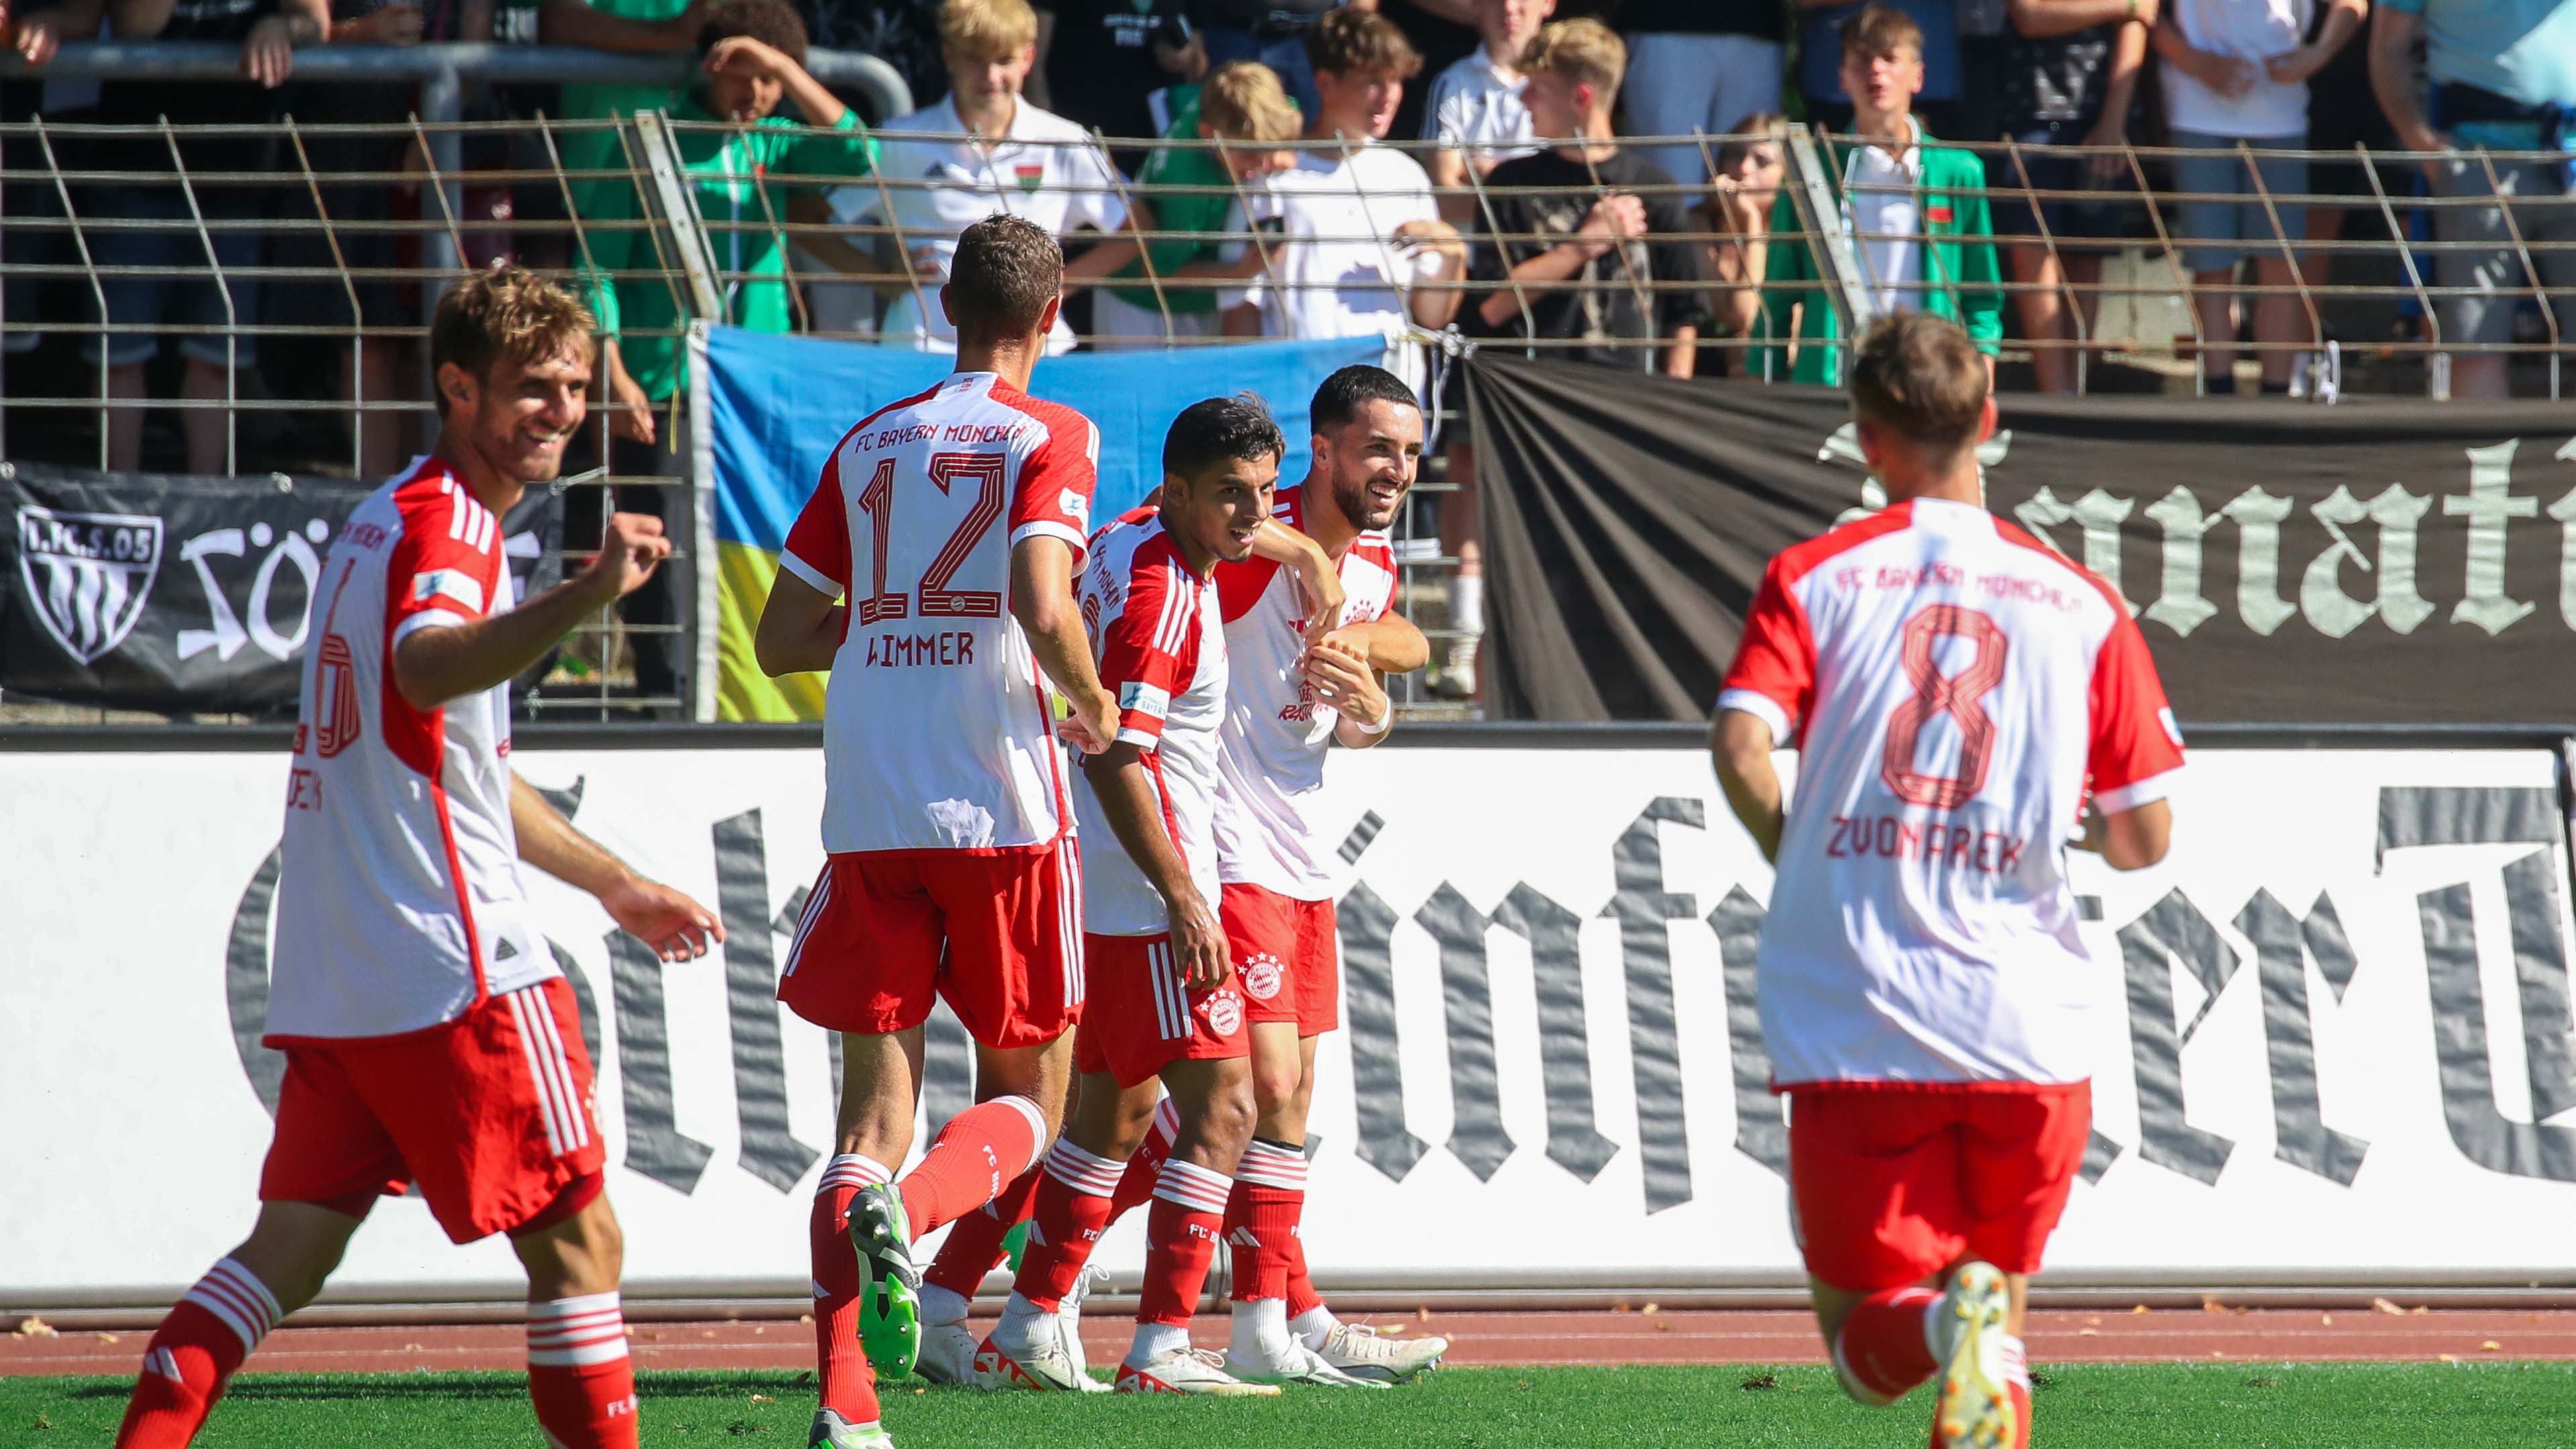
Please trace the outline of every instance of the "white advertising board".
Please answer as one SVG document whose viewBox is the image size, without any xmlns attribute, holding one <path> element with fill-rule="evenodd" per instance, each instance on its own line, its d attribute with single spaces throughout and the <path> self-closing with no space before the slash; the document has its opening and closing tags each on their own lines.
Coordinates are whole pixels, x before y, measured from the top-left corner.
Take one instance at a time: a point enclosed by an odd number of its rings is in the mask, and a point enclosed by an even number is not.
<svg viewBox="0 0 2576 1449">
<path fill-rule="evenodd" d="M 2569 1000 L 2566 824 L 2548 751 L 2199 751 L 2176 801 L 2177 845 L 2166 865 L 2125 877 L 2078 856 L 2100 1006 L 2095 1150 L 2052 1250 L 2051 1266 L 2103 1277 L 2391 1274 L 2504 1278 L 2563 1265 L 2576 1182 L 2575 1055 Z M 1523 1282 L 1550 1269 L 1622 1270 L 1641 1282 L 1705 1272 L 1792 1273 L 1778 1098 L 1771 1096 L 1753 997 L 1752 946 L 1769 877 L 1695 751 L 1393 748 L 1336 758 L 1333 790 L 1353 868 L 1342 902 L 1346 1027 L 1322 1048 L 1308 1242 L 1317 1271 Z M 0 1304 L 177 1287 L 234 1242 L 249 1223 L 279 1058 L 257 1045 L 285 759 L 263 754 L 0 753 L 0 875 L 13 905 L 1 971 Z M 516 767 L 566 800 L 579 827 L 725 914 L 733 944 L 703 961 L 664 968 L 616 936 L 587 896 L 538 881 L 543 928 L 583 992 L 630 1280 L 651 1285 L 802 1283 L 808 1198 L 832 1125 L 827 1040 L 769 998 L 800 890 L 818 869 L 819 756 L 805 749 L 551 750 L 528 747 Z M 517 1269 L 501 1240 L 452 1248 L 417 1201 L 387 1200 L 355 1243 L 337 1284 L 510 1283 Z M 928 1110 L 935 1118 L 968 1100 L 963 1034 L 934 1030 Z M 1132 1223 L 1104 1251 L 1118 1270 L 1142 1256 Z"/>
</svg>

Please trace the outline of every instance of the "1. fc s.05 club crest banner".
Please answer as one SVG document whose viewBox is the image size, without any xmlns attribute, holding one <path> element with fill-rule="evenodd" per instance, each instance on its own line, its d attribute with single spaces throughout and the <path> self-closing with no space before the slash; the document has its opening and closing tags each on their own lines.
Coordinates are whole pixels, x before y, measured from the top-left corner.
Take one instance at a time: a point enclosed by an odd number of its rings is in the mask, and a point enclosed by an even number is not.
<svg viewBox="0 0 2576 1449">
<path fill-rule="evenodd" d="M 0 499 L 10 516 L 0 535 L 0 692 L 70 702 L 178 712 L 280 712 L 293 705 L 311 598 L 339 526 L 376 483 L 274 476 L 223 478 L 114 473 L 0 462 Z M 560 508 L 552 493 L 536 489 L 505 520 L 505 548 L 521 595 L 554 581 Z"/>
</svg>

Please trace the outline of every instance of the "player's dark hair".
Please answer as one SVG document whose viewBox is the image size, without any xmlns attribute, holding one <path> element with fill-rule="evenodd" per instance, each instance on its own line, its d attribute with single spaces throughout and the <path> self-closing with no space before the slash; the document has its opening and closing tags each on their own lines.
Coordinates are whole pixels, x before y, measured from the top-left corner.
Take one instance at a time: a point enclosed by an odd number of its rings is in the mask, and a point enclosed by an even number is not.
<svg viewBox="0 0 2576 1449">
<path fill-rule="evenodd" d="M 1420 411 L 1421 403 L 1411 386 L 1395 374 L 1375 365 L 1355 364 L 1340 369 L 1325 378 L 1310 403 L 1310 424 L 1317 432 L 1346 425 L 1356 419 L 1363 407 L 1370 402 L 1381 401 Z"/>
<path fill-rule="evenodd" d="M 1229 397 L 1209 398 L 1193 404 L 1181 412 L 1170 427 L 1163 447 L 1162 464 L 1164 474 L 1192 480 L 1211 468 L 1230 461 L 1256 461 L 1284 457 L 1285 439 L 1262 398 L 1246 391 Z"/>
<path fill-rule="evenodd" d="M 808 30 L 796 9 L 788 0 L 718 0 L 708 8 L 695 42 L 701 57 L 723 39 L 745 35 L 775 48 L 802 66 L 806 61 L 809 43 Z"/>
<path fill-rule="evenodd" d="M 1033 333 L 1048 302 L 1061 295 L 1064 261 L 1057 239 L 1035 224 L 1007 215 L 996 215 L 967 227 L 960 236 L 945 290 L 960 340 L 988 344 Z"/>
<path fill-rule="evenodd" d="M 1976 442 L 1988 393 L 1986 363 L 1964 330 L 1951 321 L 1904 308 L 1876 318 L 1863 332 L 1855 349 L 1847 385 L 1856 412 L 1865 420 L 1888 429 L 1932 454 L 1951 454 Z"/>
</svg>

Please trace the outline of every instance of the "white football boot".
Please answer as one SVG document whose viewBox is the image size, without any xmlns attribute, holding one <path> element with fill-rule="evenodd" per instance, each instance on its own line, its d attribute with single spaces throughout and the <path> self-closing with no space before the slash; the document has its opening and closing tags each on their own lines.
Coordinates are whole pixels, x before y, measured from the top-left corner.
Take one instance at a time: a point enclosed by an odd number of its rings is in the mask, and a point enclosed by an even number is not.
<svg viewBox="0 0 2576 1449">
<path fill-rule="evenodd" d="M 1160 1356 L 1140 1368 L 1122 1361 L 1116 1375 L 1115 1390 L 1126 1393 L 1178 1394 L 1216 1396 L 1276 1396 L 1281 1392 L 1277 1385 L 1245 1382 L 1226 1372 L 1223 1358 L 1214 1351 L 1186 1346 Z"/>
<path fill-rule="evenodd" d="M 1943 1449 L 2008 1449 L 2015 1439 L 2015 1407 L 2007 1384 L 2021 1348 L 2007 1329 L 2010 1300 L 2005 1275 L 1990 1265 L 1973 1261 L 1962 1266 L 1932 1317 L 1933 1348 L 1940 1363 L 1932 1442 Z"/>
<path fill-rule="evenodd" d="M 1325 1364 L 1350 1376 L 1387 1384 L 1409 1381 L 1438 1364 L 1448 1349 L 1448 1339 L 1434 1335 L 1401 1338 L 1381 1335 L 1373 1326 L 1342 1321 L 1332 1327 L 1316 1353 Z"/>
</svg>

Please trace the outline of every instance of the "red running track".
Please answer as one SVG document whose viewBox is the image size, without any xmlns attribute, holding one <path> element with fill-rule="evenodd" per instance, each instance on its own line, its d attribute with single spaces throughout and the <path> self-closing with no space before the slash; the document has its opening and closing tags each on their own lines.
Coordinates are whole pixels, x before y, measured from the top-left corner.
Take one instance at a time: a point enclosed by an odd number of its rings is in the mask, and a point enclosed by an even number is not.
<svg viewBox="0 0 2576 1449">
<path fill-rule="evenodd" d="M 2034 1312 L 2028 1341 L 2034 1362 L 2108 1362 L 2576 1360 L 2576 1311 L 2468 1310 L 2210 1310 Z M 1475 1312 L 1373 1316 L 1389 1331 L 1447 1334 L 1454 1344 L 1447 1361 L 1456 1366 L 1668 1364 L 1818 1364 L 1825 1360 L 1808 1315 L 1786 1311 L 1656 1311 L 1651 1306 L 1636 1312 Z M 512 1324 L 455 1327 L 288 1327 L 270 1336 L 246 1371 L 289 1373 L 380 1373 L 419 1370 L 518 1370 L 524 1366 L 524 1334 Z M 811 1327 L 792 1321 L 638 1324 L 629 1329 L 637 1364 L 648 1369 L 803 1369 L 812 1367 Z M 148 1332 L 26 1332 L 0 1337 L 0 1374 L 130 1374 L 136 1371 Z M 1103 1315 L 1086 1322 L 1085 1340 L 1093 1363 L 1113 1363 L 1127 1344 L 1126 1320 Z M 1208 1337 L 1222 1338 L 1222 1322 L 1206 1322 Z"/>
</svg>

